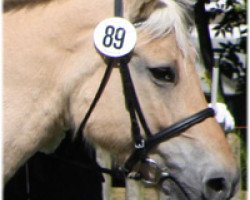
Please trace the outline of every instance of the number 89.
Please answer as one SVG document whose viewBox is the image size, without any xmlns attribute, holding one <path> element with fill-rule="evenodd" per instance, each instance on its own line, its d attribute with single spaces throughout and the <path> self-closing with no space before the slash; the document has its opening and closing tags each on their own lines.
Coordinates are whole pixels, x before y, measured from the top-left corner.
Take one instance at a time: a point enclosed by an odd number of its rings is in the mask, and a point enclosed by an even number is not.
<svg viewBox="0 0 250 200">
<path fill-rule="evenodd" d="M 112 26 L 110 25 L 106 27 L 105 32 L 105 37 L 103 39 L 103 45 L 108 48 L 112 46 L 116 49 L 121 49 L 123 46 L 126 33 L 125 29 L 120 27 L 116 29 Z"/>
</svg>

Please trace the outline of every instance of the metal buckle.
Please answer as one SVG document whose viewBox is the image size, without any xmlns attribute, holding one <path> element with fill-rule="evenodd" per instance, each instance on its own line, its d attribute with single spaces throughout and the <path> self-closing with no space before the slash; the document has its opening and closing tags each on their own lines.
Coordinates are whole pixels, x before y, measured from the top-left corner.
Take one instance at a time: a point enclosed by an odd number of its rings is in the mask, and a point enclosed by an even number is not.
<svg viewBox="0 0 250 200">
<path fill-rule="evenodd" d="M 141 178 L 141 174 L 138 172 L 133 172 L 135 171 L 131 172 L 127 175 L 127 178 L 131 179 L 140 180 Z"/>
<path fill-rule="evenodd" d="M 144 168 L 143 170 L 147 173 L 142 173 L 144 172 L 140 171 L 141 179 L 142 183 L 146 186 L 144 187 L 150 187 L 154 186 L 158 184 L 164 179 L 168 177 L 169 177 L 169 173 L 165 171 L 162 170 L 158 165 L 155 160 L 148 158 L 146 158 L 141 164 Z"/>
<path fill-rule="evenodd" d="M 136 150 L 137 149 L 141 149 L 145 147 L 145 143 L 144 139 L 141 139 L 140 143 L 136 144 L 135 145 Z"/>
</svg>

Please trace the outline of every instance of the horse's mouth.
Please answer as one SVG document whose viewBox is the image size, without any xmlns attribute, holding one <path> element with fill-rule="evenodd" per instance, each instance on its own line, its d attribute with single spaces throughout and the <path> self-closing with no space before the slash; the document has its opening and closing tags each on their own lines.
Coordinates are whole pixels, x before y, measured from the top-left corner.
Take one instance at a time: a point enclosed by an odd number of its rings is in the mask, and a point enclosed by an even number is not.
<svg viewBox="0 0 250 200">
<path fill-rule="evenodd" d="M 160 185 L 161 192 L 166 196 L 165 199 L 168 200 L 188 200 L 192 200 L 196 199 L 198 200 L 198 199 L 193 197 L 197 195 L 194 195 L 191 189 L 186 186 L 185 186 L 178 182 L 178 180 L 173 177 L 163 180 L 162 183 Z"/>
<path fill-rule="evenodd" d="M 164 195 L 163 194 L 164 197 L 159 199 L 164 200 L 211 200 L 213 199 L 209 199 L 204 196 L 201 191 L 198 191 L 198 190 L 191 187 L 191 186 L 184 183 L 180 183 L 177 178 L 172 177 L 171 179 L 166 178 L 168 179 L 163 180 L 159 186 L 161 191 Z M 218 196 L 213 200 L 230 200 L 234 199 L 236 194 L 235 193 L 233 190 L 230 195 L 228 197 L 220 198 Z"/>
</svg>

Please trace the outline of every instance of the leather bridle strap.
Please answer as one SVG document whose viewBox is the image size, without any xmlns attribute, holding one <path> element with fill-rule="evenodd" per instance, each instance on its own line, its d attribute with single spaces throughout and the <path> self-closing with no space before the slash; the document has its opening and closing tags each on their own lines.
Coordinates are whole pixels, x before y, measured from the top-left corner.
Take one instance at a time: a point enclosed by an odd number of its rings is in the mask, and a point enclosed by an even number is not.
<svg viewBox="0 0 250 200">
<path fill-rule="evenodd" d="M 75 134 L 76 137 L 82 133 L 90 116 L 99 100 L 104 90 L 109 79 L 113 68 L 114 60 L 113 58 L 108 58 L 107 61 L 107 67 L 105 71 L 104 75 L 98 89 L 94 98 L 88 110 L 80 124 Z M 123 15 L 123 1 L 121 0 L 115 0 L 114 5 L 115 3 L 114 12 L 115 16 L 118 17 L 122 17 Z"/>
<path fill-rule="evenodd" d="M 100 98 L 105 88 L 110 77 L 111 73 L 113 69 L 113 64 L 114 60 L 113 59 L 109 59 L 111 60 L 108 60 L 108 63 L 104 74 L 98 89 L 94 98 L 88 110 L 80 124 L 78 130 L 76 132 L 75 137 L 77 137 L 81 135 L 84 130 L 84 129 L 89 118 L 94 109 Z"/>
<path fill-rule="evenodd" d="M 102 94 L 109 79 L 114 65 L 118 66 L 120 71 L 122 82 L 126 107 L 128 111 L 130 116 L 132 137 L 134 141 L 135 145 L 134 151 L 125 163 L 124 170 L 126 174 L 130 173 L 135 165 L 140 161 L 146 158 L 146 156 L 150 150 L 160 143 L 178 135 L 187 129 L 196 124 L 201 122 L 206 119 L 215 115 L 213 108 L 207 108 L 189 117 L 184 119 L 153 135 L 150 130 L 148 126 L 143 113 L 140 106 L 133 83 L 128 65 L 128 63 L 130 60 L 130 54 L 121 58 L 106 58 L 107 63 L 107 67 L 104 75 L 100 85 L 96 94 L 90 106 L 77 131 L 76 136 L 81 135 L 88 120 Z M 116 16 L 122 16 L 122 0 L 115 0 L 115 12 Z M 143 137 L 141 133 L 138 118 L 145 133 L 146 137 Z"/>
<path fill-rule="evenodd" d="M 120 69 L 121 76 L 124 93 L 125 103 L 126 101 L 126 107 L 129 113 L 130 117 L 131 125 L 131 129 L 132 137 L 134 140 L 135 146 L 136 148 L 140 147 L 144 147 L 144 140 L 142 136 L 141 137 L 140 129 L 136 115 L 134 101 L 132 94 L 133 86 L 131 83 L 129 74 L 128 73 L 128 69 L 126 64 L 124 65 L 120 65 L 119 69 Z"/>
<path fill-rule="evenodd" d="M 198 123 L 199 123 L 208 118 L 213 117 L 214 117 L 215 113 L 213 109 L 211 108 L 205 108 L 197 113 L 178 122 L 172 125 L 156 134 L 154 136 L 147 140 L 146 144 L 148 150 L 153 149 L 151 148 L 158 144 L 177 135 Z"/>
<path fill-rule="evenodd" d="M 206 119 L 210 117 L 212 117 L 216 114 L 212 108 L 206 108 L 197 113 L 174 124 L 166 128 L 146 140 L 144 149 L 143 150 L 139 149 L 135 149 L 133 153 L 131 155 L 126 162 L 124 166 L 126 173 L 127 173 L 131 172 L 134 166 L 153 148 L 160 143 L 165 141 L 178 135 L 196 124 L 201 122 Z"/>
<path fill-rule="evenodd" d="M 139 149 L 144 148 L 144 137 L 141 135 L 140 130 L 139 124 L 137 119 L 137 115 L 138 117 L 146 135 L 147 135 L 148 138 L 152 136 L 145 119 L 138 100 L 130 73 L 127 63 L 129 61 L 126 59 L 120 59 L 119 63 L 120 65 L 119 66 L 122 82 L 124 93 L 125 100 L 127 109 L 128 109 L 130 116 L 131 126 L 131 130 L 132 136 L 134 140 L 136 150 L 138 147 Z"/>
<path fill-rule="evenodd" d="M 123 81 L 123 85 L 125 96 L 126 105 L 130 115 L 132 131 L 132 137 L 134 138 L 135 146 L 140 147 L 145 146 L 142 145 L 144 141 L 142 135 L 141 137 L 139 125 L 137 119 L 137 114 L 145 133 L 147 137 L 151 137 L 151 133 L 140 107 L 133 84 L 127 64 L 130 60 L 129 55 L 120 58 L 107 58 L 107 62 L 108 62 L 106 70 L 97 92 L 89 108 L 80 124 L 78 129 L 75 134 L 76 136 L 81 135 L 91 114 L 92 113 L 102 94 L 110 77 L 114 64 L 118 64 L 120 69 L 121 76 Z M 114 12 L 116 17 L 122 17 L 123 13 L 123 0 L 115 0 L 115 8 Z"/>
<path fill-rule="evenodd" d="M 123 1 L 121 0 L 115 0 L 114 5 L 114 13 L 116 17 L 122 17 L 123 15 Z"/>
<path fill-rule="evenodd" d="M 146 135 L 148 138 L 152 136 L 152 134 L 149 127 L 148 128 L 148 123 L 147 123 L 143 113 L 138 99 L 136 93 L 133 82 L 131 77 L 129 68 L 126 60 L 122 59 L 120 62 L 120 72 L 121 74 L 124 87 L 125 87 L 125 85 L 129 86 L 127 87 L 129 98 L 131 99 L 132 105 L 138 117 Z"/>
</svg>

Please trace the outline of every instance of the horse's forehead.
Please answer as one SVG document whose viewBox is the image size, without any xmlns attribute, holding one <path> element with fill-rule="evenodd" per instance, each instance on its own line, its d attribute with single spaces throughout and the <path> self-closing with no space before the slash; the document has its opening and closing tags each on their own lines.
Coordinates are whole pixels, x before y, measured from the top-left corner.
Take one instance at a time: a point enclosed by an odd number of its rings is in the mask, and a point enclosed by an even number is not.
<svg viewBox="0 0 250 200">
<path fill-rule="evenodd" d="M 140 34 L 139 37 L 135 52 L 138 53 L 144 57 L 144 58 L 151 59 L 155 62 L 160 63 L 167 61 L 176 61 L 181 53 L 180 49 L 178 47 L 175 34 L 171 33 L 173 34 L 169 34 L 164 37 L 155 39 L 149 43 L 145 43 L 145 34 Z"/>
<path fill-rule="evenodd" d="M 191 4 L 191 0 L 136 0 L 124 0 L 125 7 L 124 5 L 125 11 L 125 17 L 129 19 L 133 23 L 142 22 L 140 28 L 151 34 L 151 39 L 160 38 L 165 36 L 170 33 L 175 33 L 176 39 L 178 46 L 182 51 L 185 56 L 189 55 L 188 50 L 186 50 L 190 47 L 189 34 L 190 25 L 192 25 L 192 21 L 190 13 Z"/>
<path fill-rule="evenodd" d="M 125 9 L 125 14 L 130 20 L 135 21 L 142 19 L 144 19 L 148 17 L 158 6 L 161 2 L 156 0 L 126 0 L 124 1 Z"/>
</svg>

